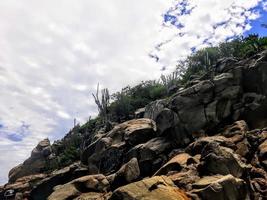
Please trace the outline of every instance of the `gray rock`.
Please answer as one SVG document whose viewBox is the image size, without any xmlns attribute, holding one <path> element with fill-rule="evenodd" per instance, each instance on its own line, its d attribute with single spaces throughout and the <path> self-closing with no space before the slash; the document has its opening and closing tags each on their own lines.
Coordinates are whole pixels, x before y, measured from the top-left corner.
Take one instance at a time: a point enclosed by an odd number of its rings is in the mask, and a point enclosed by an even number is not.
<svg viewBox="0 0 267 200">
<path fill-rule="evenodd" d="M 152 102 L 146 106 L 145 111 L 144 118 L 148 118 L 154 120 L 156 120 L 157 117 L 160 112 L 166 107 L 167 103 L 167 101 L 162 99 L 160 100 L 155 100 L 157 101 Z"/>
<path fill-rule="evenodd" d="M 208 175 L 219 174 L 224 175 L 231 174 L 236 177 L 241 177 L 249 168 L 249 166 L 242 162 L 238 155 L 233 153 L 233 150 L 229 148 L 219 146 L 218 143 L 208 143 L 204 148 L 201 155 L 201 172 L 204 174 Z"/>
<path fill-rule="evenodd" d="M 135 157 L 138 159 L 139 167 L 140 167 L 141 175 L 152 175 L 161 165 L 167 161 L 166 155 L 169 151 L 171 147 L 171 142 L 167 140 L 168 139 L 161 137 L 157 137 L 159 138 L 154 138 L 145 143 L 137 145 L 128 151 L 125 156 L 126 160 L 129 160 Z"/>
<path fill-rule="evenodd" d="M 156 126 L 154 120 L 145 118 L 127 121 L 114 127 L 111 131 L 107 133 L 105 137 L 101 138 L 90 145 L 84 149 L 81 156 L 81 160 L 84 164 L 88 165 L 89 171 L 92 174 L 100 172 L 104 174 L 110 174 L 118 170 L 123 162 L 123 153 L 133 146 L 147 141 L 156 136 Z"/>
</svg>

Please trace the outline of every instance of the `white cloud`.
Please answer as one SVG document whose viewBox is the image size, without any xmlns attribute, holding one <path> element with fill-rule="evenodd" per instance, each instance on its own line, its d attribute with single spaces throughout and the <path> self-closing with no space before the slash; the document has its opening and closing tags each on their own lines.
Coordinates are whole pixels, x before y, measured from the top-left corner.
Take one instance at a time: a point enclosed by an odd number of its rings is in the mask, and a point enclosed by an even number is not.
<svg viewBox="0 0 267 200">
<path fill-rule="evenodd" d="M 176 18 L 176 20 L 168 20 L 165 24 L 161 31 L 161 36 L 158 42 L 167 41 L 160 46 L 160 48 L 155 50 L 152 54 L 158 56 L 161 63 L 166 66 L 175 66 L 178 58 L 187 57 L 189 48 L 197 47 L 196 49 L 202 48 L 211 44 L 216 45 L 229 37 L 241 34 L 251 28 L 248 21 L 257 19 L 259 17 L 259 13 L 255 10 L 252 9 L 259 4 L 262 0 L 253 0 L 249 1 L 237 0 L 226 0 L 222 1 L 218 0 L 197 0 L 195 1 L 182 0 L 178 1 L 174 1 L 173 5 L 169 11 L 169 15 Z M 190 13 L 181 14 L 180 10 L 174 9 L 178 2 L 188 6 L 184 6 Z M 177 24 L 182 24 L 183 27 L 176 29 Z M 183 36 L 178 36 L 179 34 L 183 34 Z M 176 23 L 172 22 L 176 21 Z"/>
<path fill-rule="evenodd" d="M 190 54 L 190 48 L 203 45 L 203 40 L 209 38 L 213 43 L 217 43 L 232 35 L 241 33 L 245 29 L 236 26 L 236 24 L 245 25 L 245 20 L 250 16 L 257 17 L 255 13 L 248 10 L 257 5 L 258 1 L 254 0 L 247 1 L 239 0 L 198 0 L 188 8 L 195 7 L 190 15 L 180 16 L 179 20 L 186 25 L 182 30 L 185 34 L 182 38 L 174 37 L 180 32 L 177 28 L 167 23 L 162 27 L 163 18 L 162 14 L 173 5 L 174 0 L 148 0 L 144 1 L 116 0 L 112 1 L 106 0 L 99 1 L 95 0 L 64 0 L 57 1 L 49 0 L 45 1 L 29 0 L 25 3 L 17 0 L 0 1 L 0 91 L 1 95 L 0 104 L 0 123 L 8 127 L 10 131 L 17 131 L 22 121 L 30 125 L 29 132 L 23 136 L 23 141 L 15 142 L 0 133 L 0 160 L 1 166 L 0 183 L 5 182 L 8 170 L 25 159 L 29 155 L 31 150 L 41 139 L 48 137 L 53 140 L 62 137 L 73 124 L 73 117 L 81 121 L 91 115 L 95 115 L 97 111 L 90 93 L 95 91 L 97 83 L 114 91 L 118 90 L 128 84 L 133 84 L 143 80 L 159 77 L 163 66 L 174 66 L 177 59 Z M 159 51 L 153 52 L 160 57 L 160 62 L 156 62 L 148 56 L 155 45 L 164 42 Z M 213 25 L 222 21 L 222 19 L 228 22 L 214 30 Z M 245 13 L 242 17 L 241 12 Z M 234 9 L 233 5 L 237 5 Z"/>
<path fill-rule="evenodd" d="M 1 164 L 0 183 L 6 181 L 7 171 L 27 157 L 34 146 L 41 139 L 47 137 L 54 139 L 61 138 L 73 124 L 73 117 L 81 121 L 91 115 L 95 115 L 97 111 L 90 94 L 95 91 L 98 82 L 104 87 L 109 87 L 112 92 L 128 84 L 133 84 L 144 79 L 159 77 L 161 67 L 147 56 L 155 41 L 155 35 L 159 28 L 162 20 L 161 14 L 170 4 L 164 3 L 160 0 L 151 0 L 140 3 L 127 0 L 103 1 L 68 0 L 60 1 L 43 1 L 29 0 L 27 4 L 14 0 L 0 2 L 0 43 L 1 47 L 0 58 L 0 90 L 1 94 L 0 105 L 0 124 L 8 126 L 11 131 L 16 131 L 23 121 L 30 125 L 30 132 L 24 136 L 22 142 L 15 142 L 9 139 L 4 134 L 0 134 L 0 148 L 1 152 L 0 159 Z"/>
</svg>

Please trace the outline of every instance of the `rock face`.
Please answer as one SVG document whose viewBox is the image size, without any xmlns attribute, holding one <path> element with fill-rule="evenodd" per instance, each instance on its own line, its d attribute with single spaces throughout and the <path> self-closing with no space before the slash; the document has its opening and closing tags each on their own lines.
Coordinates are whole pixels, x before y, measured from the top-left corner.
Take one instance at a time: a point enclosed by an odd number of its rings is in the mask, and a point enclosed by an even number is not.
<svg viewBox="0 0 267 200">
<path fill-rule="evenodd" d="M 9 182 L 11 182 L 11 183 L 15 181 L 19 178 L 21 177 L 35 174 L 40 173 L 44 170 L 46 161 L 52 152 L 52 151 L 49 139 L 44 139 L 46 140 L 41 141 L 32 151 L 30 158 L 26 159 L 23 164 L 17 166 L 10 170 L 9 175 Z"/>
<path fill-rule="evenodd" d="M 232 62 L 224 62 L 218 63 L 214 77 L 209 80 L 205 80 L 199 81 L 189 87 L 182 89 L 175 94 L 168 100 L 158 100 L 148 105 L 144 116 L 154 120 L 161 134 L 171 134 L 173 139 L 181 147 L 189 143 L 192 138 L 192 134 L 204 130 L 211 130 L 216 127 L 229 121 L 234 121 L 240 118 L 245 119 L 251 127 L 260 128 L 267 126 L 267 114 L 265 111 L 267 108 L 267 101 L 266 97 L 267 91 L 267 79 L 265 75 L 267 71 L 266 67 L 267 63 L 266 55 L 266 51 L 249 60 Z"/>
<path fill-rule="evenodd" d="M 168 98 L 155 101 L 136 112 L 136 119 L 94 130 L 93 137 L 84 138 L 81 154 L 81 161 L 55 171 L 44 171 L 46 161 L 53 155 L 49 140 L 45 140 L 39 143 L 33 151 L 31 156 L 22 164 L 12 169 L 9 174 L 9 183 L 0 188 L 0 199 L 6 199 L 8 194 L 9 199 L 50 200 L 88 199 L 107 200 L 144 200 L 148 199 L 205 200 L 262 200 L 267 199 L 267 92 L 267 51 L 246 60 L 224 59 L 219 62 L 209 79 L 201 78 L 192 81 Z"/>
<path fill-rule="evenodd" d="M 142 119 L 131 120 L 116 126 L 109 132 L 104 136 L 85 148 L 81 156 L 81 161 L 89 166 L 90 173 L 95 173 L 100 172 L 106 174 L 110 174 L 118 169 L 123 163 L 125 159 L 123 156 L 130 148 L 142 143 L 146 142 L 152 138 L 156 137 L 156 126 L 154 121 L 149 119 L 142 118 Z"/>
</svg>

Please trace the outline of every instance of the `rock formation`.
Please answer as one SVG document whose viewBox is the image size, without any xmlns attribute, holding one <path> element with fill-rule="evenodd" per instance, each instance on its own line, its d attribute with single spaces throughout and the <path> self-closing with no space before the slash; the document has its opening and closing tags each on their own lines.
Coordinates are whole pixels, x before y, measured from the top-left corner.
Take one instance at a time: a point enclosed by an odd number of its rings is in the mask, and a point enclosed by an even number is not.
<svg viewBox="0 0 267 200">
<path fill-rule="evenodd" d="M 25 176 L 41 173 L 43 170 L 44 172 L 45 164 L 46 160 L 48 160 L 50 155 L 51 155 L 52 151 L 50 143 L 51 142 L 47 139 L 42 140 L 44 141 L 39 142 L 39 144 L 33 149 L 30 157 L 26 160 L 25 160 L 23 164 L 17 166 L 10 170 L 9 175 L 9 182 L 11 183 L 15 182 L 18 178 Z"/>
<path fill-rule="evenodd" d="M 10 195 L 10 199 L 54 200 L 75 199 L 121 200 L 172 199 L 186 200 L 190 199 L 219 200 L 241 200 L 245 199 L 260 200 L 267 199 L 267 72 L 267 50 L 249 59 L 239 61 L 226 59 L 219 62 L 213 73 L 193 81 L 182 88 L 169 98 L 155 101 L 135 113 L 137 117 L 142 117 L 118 124 L 109 130 L 103 129 L 94 135 L 94 137 L 84 141 L 80 161 L 62 169 L 50 172 L 44 170 L 44 163 L 53 153 L 48 140 L 41 141 L 33 151 L 31 157 L 22 164 L 12 169 L 9 174 L 9 183 L 0 188 L 0 199 L 4 199 L 4 195 Z"/>
</svg>

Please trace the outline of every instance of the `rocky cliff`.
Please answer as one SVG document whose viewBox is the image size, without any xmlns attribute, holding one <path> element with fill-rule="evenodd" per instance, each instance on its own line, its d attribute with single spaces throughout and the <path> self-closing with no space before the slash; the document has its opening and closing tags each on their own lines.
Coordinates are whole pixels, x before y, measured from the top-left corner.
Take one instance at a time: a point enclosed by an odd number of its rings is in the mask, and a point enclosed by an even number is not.
<svg viewBox="0 0 267 200">
<path fill-rule="evenodd" d="M 132 200 L 151 199 L 176 199 L 185 200 L 189 199 L 224 200 L 267 199 L 267 56 L 267 50 L 248 59 L 239 61 L 229 58 L 220 60 L 217 64 L 214 71 L 202 77 L 192 80 L 170 97 L 152 102 L 145 109 L 141 109 L 143 113 L 138 112 L 138 118 L 95 132 L 93 137 L 84 141 L 79 162 L 74 163 L 64 168 L 49 172 L 44 167 L 54 153 L 48 140 L 41 141 L 33 151 L 31 157 L 22 164 L 12 169 L 9 174 L 9 183 L 4 186 L 0 187 L 0 199 L 29 199 L 38 200 L 46 199 L 53 200 L 86 199 Z"/>
</svg>

